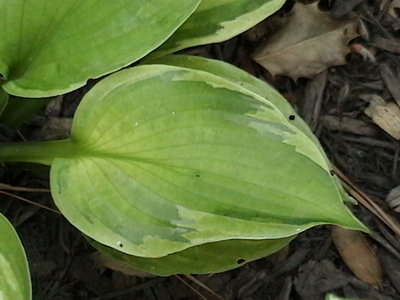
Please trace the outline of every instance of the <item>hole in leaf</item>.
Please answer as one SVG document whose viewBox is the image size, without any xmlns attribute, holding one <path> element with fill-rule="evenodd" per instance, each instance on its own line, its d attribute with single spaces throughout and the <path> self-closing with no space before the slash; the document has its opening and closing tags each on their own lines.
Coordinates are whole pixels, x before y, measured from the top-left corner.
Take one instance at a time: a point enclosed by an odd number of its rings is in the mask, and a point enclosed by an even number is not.
<svg viewBox="0 0 400 300">
<path fill-rule="evenodd" d="M 289 118 L 289 120 L 293 121 L 293 119 L 294 121 L 296 117 L 295 116 L 295 115 L 290 115 Z"/>
<path fill-rule="evenodd" d="M 238 258 L 240 259 L 237 259 L 237 264 L 242 264 L 246 262 L 246 260 L 242 258 Z"/>
</svg>

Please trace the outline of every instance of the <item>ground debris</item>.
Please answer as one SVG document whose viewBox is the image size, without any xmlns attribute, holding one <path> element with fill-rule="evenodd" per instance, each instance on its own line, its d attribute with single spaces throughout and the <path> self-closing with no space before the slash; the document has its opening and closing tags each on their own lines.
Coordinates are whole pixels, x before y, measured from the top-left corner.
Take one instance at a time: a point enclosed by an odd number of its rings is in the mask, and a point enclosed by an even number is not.
<svg viewBox="0 0 400 300">
<path fill-rule="evenodd" d="M 329 17 L 329 14 L 320 10 L 317 3 L 309 5 L 305 5 L 297 3 L 288 15 L 284 26 L 266 41 L 257 51 L 254 56 L 255 61 L 262 65 L 273 75 L 285 75 L 290 77 L 295 80 L 301 77 L 312 78 L 317 74 L 332 66 L 346 64 L 345 56 L 350 52 L 347 43 L 359 35 L 357 29 L 360 21 L 356 18 L 344 19 L 337 20 Z"/>
<path fill-rule="evenodd" d="M 386 200 L 390 207 L 396 212 L 400 213 L 400 185 L 391 190 L 388 194 L 386 198 Z"/>
<path fill-rule="evenodd" d="M 365 110 L 365 114 L 369 116 L 376 124 L 393 137 L 398 140 L 400 139 L 400 107 L 395 103 L 391 102 L 387 102 L 380 97 L 376 95 L 361 95 L 360 98 L 369 102 L 369 106 Z"/>
<path fill-rule="evenodd" d="M 324 299 L 324 295 L 329 291 L 341 288 L 348 284 L 350 279 L 347 275 L 340 270 L 336 268 L 332 262 L 328 260 L 316 261 L 309 261 L 300 268 L 299 273 L 294 280 L 294 286 L 298 294 L 304 299 L 316 299 L 314 300 Z"/>
</svg>

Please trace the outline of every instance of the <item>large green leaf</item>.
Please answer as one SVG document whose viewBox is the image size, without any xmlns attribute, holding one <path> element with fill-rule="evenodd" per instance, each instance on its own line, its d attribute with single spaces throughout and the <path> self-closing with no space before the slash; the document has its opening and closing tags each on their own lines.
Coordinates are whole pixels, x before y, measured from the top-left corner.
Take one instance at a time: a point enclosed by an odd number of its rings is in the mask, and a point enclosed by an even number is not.
<svg viewBox="0 0 400 300">
<path fill-rule="evenodd" d="M 0 0 L 0 72 L 7 80 L 3 87 L 8 93 L 24 97 L 44 97 L 65 93 L 81 86 L 90 78 L 95 78 L 117 70 L 139 59 L 160 45 L 182 24 L 198 5 L 201 0 L 83 0 Z"/>
<path fill-rule="evenodd" d="M 0 212 L 0 299 L 9 300 L 26 300 L 31 299 L 31 285 L 29 271 L 26 256 L 22 245 L 13 227 L 5 217 Z"/>
<path fill-rule="evenodd" d="M 259 95 L 222 78 L 203 71 L 163 65 L 145 65 L 122 71 L 108 77 L 86 94 L 75 115 L 71 140 L 49 144 L 41 151 L 47 155 L 58 151 L 50 148 L 68 147 L 64 154 L 54 154 L 51 171 L 52 194 L 57 205 L 69 221 L 93 239 L 129 254 L 144 257 L 160 257 L 202 244 L 230 239 L 271 239 L 291 236 L 314 225 L 329 223 L 355 229 L 366 229 L 352 215 L 344 204 L 323 155 L 313 141 L 297 128 L 270 102 Z"/>
<path fill-rule="evenodd" d="M 286 2 L 283 0 L 202 0 L 201 4 L 186 22 L 160 47 L 154 55 L 159 56 L 174 52 L 182 49 L 194 46 L 225 41 L 247 30 L 275 12 Z"/>
<path fill-rule="evenodd" d="M 136 269 L 138 269 L 158 275 L 187 274 L 213 273 L 225 271 L 239 267 L 246 263 L 269 255 L 279 250 L 291 241 L 293 237 L 274 240 L 230 240 L 204 244 L 186 249 L 182 251 L 159 258 L 146 258 L 129 255 L 98 243 L 92 240 L 88 240 L 92 245 L 104 255 L 120 263 L 123 263 Z"/>
</svg>

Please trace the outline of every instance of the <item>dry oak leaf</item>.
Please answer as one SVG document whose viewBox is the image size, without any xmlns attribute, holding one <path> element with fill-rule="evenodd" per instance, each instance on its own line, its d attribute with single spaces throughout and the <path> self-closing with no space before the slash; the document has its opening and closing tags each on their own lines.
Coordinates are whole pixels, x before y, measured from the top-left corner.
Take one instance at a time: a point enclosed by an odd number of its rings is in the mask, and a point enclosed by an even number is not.
<svg viewBox="0 0 400 300">
<path fill-rule="evenodd" d="M 396 103 L 392 102 L 387 102 L 378 95 L 361 95 L 360 98 L 364 100 L 369 102 L 369 106 L 365 110 L 365 114 L 371 118 L 375 124 L 376 124 L 380 127 L 395 139 L 400 140 L 400 107 Z"/>
<path fill-rule="evenodd" d="M 297 81 L 299 77 L 311 78 L 331 66 L 342 65 L 346 63 L 345 57 L 350 51 L 347 43 L 359 35 L 357 31 L 359 24 L 359 18 L 345 19 L 332 19 L 327 12 L 320 11 L 317 2 L 310 5 L 305 5 L 296 3 L 286 20 L 285 25 L 266 41 L 256 52 L 253 58 L 273 75 L 286 75 Z"/>
</svg>

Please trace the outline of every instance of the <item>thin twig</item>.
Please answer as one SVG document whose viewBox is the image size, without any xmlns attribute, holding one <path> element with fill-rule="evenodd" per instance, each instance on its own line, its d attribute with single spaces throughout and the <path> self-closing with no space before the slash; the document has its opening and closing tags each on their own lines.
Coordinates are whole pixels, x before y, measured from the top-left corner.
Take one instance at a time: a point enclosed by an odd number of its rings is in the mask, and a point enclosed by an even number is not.
<svg viewBox="0 0 400 300">
<path fill-rule="evenodd" d="M 129 288 L 123 289 L 121 291 L 121 289 L 107 293 L 107 294 L 92 298 L 89 299 L 92 300 L 107 300 L 116 299 L 121 297 L 125 297 L 132 293 L 141 291 L 147 289 L 151 288 L 155 285 L 166 281 L 167 277 L 159 277 L 134 286 Z"/>
<path fill-rule="evenodd" d="M 37 188 L 21 187 L 13 186 L 6 184 L 0 183 L 0 190 L 8 190 L 26 192 L 38 192 L 49 193 L 50 191 L 49 189 Z"/>
<path fill-rule="evenodd" d="M 23 201 L 35 206 L 45 209 L 57 214 L 62 215 L 59 211 L 48 207 L 30 200 L 20 196 L 11 193 L 5 192 L 7 191 L 0 190 L 0 194 L 3 194 L 10 197 Z"/>
<path fill-rule="evenodd" d="M 388 214 L 381 208 L 368 196 L 354 185 L 340 170 L 334 167 L 334 172 L 339 178 L 346 190 L 360 203 L 365 207 L 391 229 L 394 233 L 400 237 L 400 225 L 393 217 Z"/>
<path fill-rule="evenodd" d="M 204 300 L 208 300 L 207 298 L 194 288 L 182 278 L 178 275 L 174 275 L 175 277 L 187 286 L 200 297 L 200 298 Z"/>
<path fill-rule="evenodd" d="M 184 274 L 184 276 L 190 280 L 195 283 L 199 286 L 206 290 L 210 293 L 215 296 L 219 299 L 223 300 L 224 298 L 218 294 L 202 282 L 193 276 L 189 274 Z"/>
</svg>

